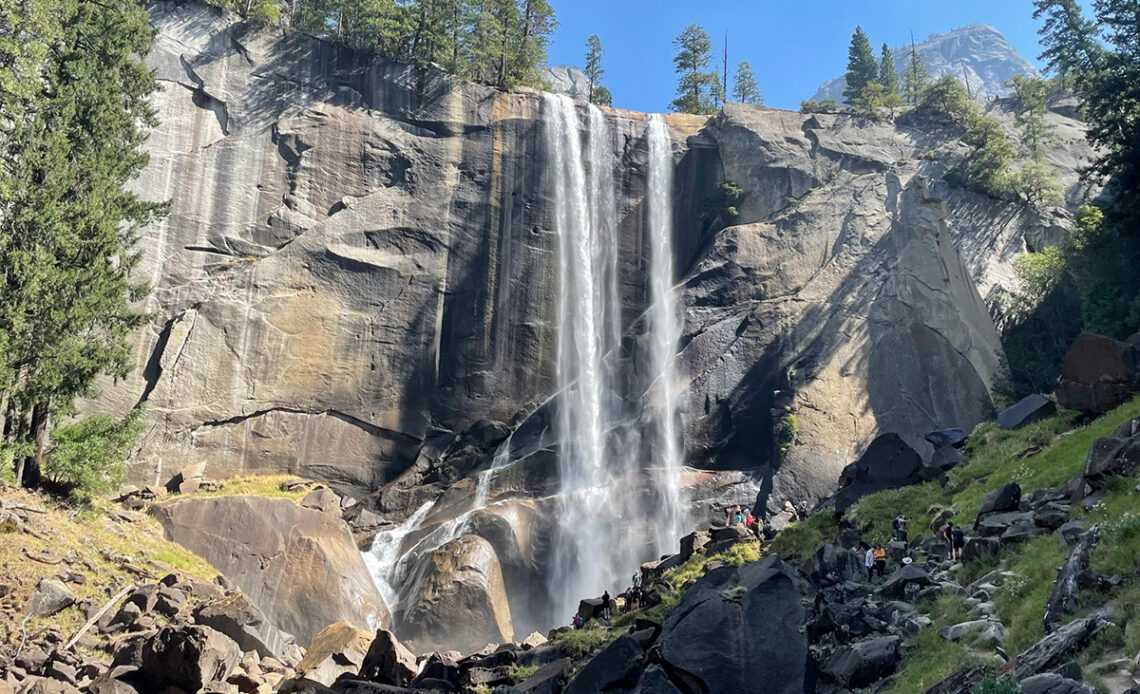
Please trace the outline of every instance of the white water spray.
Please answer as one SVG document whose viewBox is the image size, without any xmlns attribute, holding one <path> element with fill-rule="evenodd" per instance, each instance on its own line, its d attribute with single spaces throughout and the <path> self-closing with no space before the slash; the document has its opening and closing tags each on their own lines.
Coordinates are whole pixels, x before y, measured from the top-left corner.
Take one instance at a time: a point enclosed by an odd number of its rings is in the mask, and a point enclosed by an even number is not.
<svg viewBox="0 0 1140 694">
<path fill-rule="evenodd" d="M 647 129 L 648 159 L 647 221 L 650 240 L 650 308 L 648 313 L 651 371 L 657 379 L 652 388 L 657 450 L 660 457 L 653 469 L 655 491 L 661 496 L 658 520 L 654 525 L 658 550 L 663 553 L 674 551 L 681 536 L 686 530 L 687 517 L 680 477 L 684 462 L 683 450 L 677 425 L 680 409 L 675 359 L 681 335 L 681 325 L 674 288 L 673 213 L 673 159 L 671 141 L 667 125 L 660 115 L 650 115 Z"/>
<path fill-rule="evenodd" d="M 401 545 L 406 536 L 415 530 L 434 506 L 434 502 L 427 502 L 397 527 L 377 534 L 374 539 L 370 550 L 363 555 L 364 561 L 386 605 L 393 611 L 398 601 L 398 592 L 394 587 L 397 566 L 402 556 Z"/>
</svg>

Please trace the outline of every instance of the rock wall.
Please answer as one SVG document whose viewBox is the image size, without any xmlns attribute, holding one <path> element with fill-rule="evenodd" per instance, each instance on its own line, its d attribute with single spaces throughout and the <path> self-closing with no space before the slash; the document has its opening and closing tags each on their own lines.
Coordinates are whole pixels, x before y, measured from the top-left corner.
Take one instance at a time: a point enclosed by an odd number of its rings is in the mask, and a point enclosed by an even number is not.
<svg viewBox="0 0 1140 694">
<path fill-rule="evenodd" d="M 151 163 L 136 185 L 148 198 L 173 200 L 171 217 L 145 231 L 143 275 L 155 287 L 147 306 L 157 318 L 137 342 L 137 373 L 125 382 L 106 385 L 100 407 L 121 411 L 145 400 L 150 424 L 131 471 L 138 480 L 161 480 L 190 463 L 205 462 L 211 477 L 269 468 L 318 478 L 358 497 L 395 481 L 404 502 L 379 509 L 406 516 L 423 501 L 413 491 L 424 480 L 448 486 L 482 462 L 501 438 L 462 449 L 463 433 L 494 419 L 518 430 L 511 456 L 548 460 L 555 360 L 556 248 L 549 211 L 541 94 L 531 91 L 501 92 L 414 67 L 367 63 L 361 55 L 306 36 L 242 24 L 196 2 L 162 2 L 151 5 L 160 40 L 150 59 L 164 88 L 154 99 L 162 124 L 150 138 Z M 1001 347 L 986 302 L 1011 281 L 1010 262 L 1019 252 L 1055 241 L 1069 222 L 1065 210 L 1037 211 L 949 187 L 938 175 L 963 152 L 943 127 L 920 122 L 870 123 L 845 115 L 808 115 L 733 104 L 715 118 L 669 116 L 677 164 L 675 244 L 686 323 L 679 368 L 689 388 L 684 423 L 690 464 L 707 469 L 748 471 L 770 516 L 788 500 L 809 502 L 833 492 L 838 474 L 880 431 L 895 431 L 926 455 L 923 432 L 940 426 L 972 427 L 985 413 Z M 609 110 L 619 187 L 621 278 L 629 373 L 643 380 L 638 317 L 645 308 L 645 116 Z M 1054 113 L 1065 134 L 1047 155 L 1060 165 L 1073 202 L 1080 196 L 1073 171 L 1088 151 L 1070 137 L 1080 125 Z M 702 214 L 710 191 L 727 178 L 745 189 L 735 221 L 722 230 Z M 448 479 L 434 463 L 459 449 L 469 460 Z M 517 472 L 517 491 L 549 489 L 542 475 Z M 793 443 L 781 457 L 775 439 L 791 433 Z M 640 399 L 639 383 L 629 383 L 625 396 Z"/>
</svg>

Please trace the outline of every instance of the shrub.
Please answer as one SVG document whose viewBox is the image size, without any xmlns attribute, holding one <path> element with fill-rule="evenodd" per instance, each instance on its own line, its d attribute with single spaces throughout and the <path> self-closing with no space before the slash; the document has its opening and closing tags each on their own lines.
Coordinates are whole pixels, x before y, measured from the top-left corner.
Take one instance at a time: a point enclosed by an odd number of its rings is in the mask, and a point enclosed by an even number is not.
<svg viewBox="0 0 1140 694">
<path fill-rule="evenodd" d="M 511 665 L 508 671 L 508 675 L 514 683 L 518 683 L 526 679 L 535 673 L 539 669 L 539 665 L 534 665 L 524 666 L 516 663 Z"/>
<path fill-rule="evenodd" d="M 1022 694 L 1023 690 L 1017 680 L 1011 677 L 1006 677 L 999 679 L 989 675 L 970 690 L 970 694 Z"/>
<path fill-rule="evenodd" d="M 700 215 L 700 220 L 706 227 L 718 230 L 732 223 L 739 214 L 737 205 L 746 192 L 732 181 L 725 181 L 715 190 L 704 198 Z"/>
<path fill-rule="evenodd" d="M 951 75 L 946 75 L 925 87 L 919 96 L 918 109 L 959 124 L 965 125 L 972 114 L 976 113 L 976 107 L 961 83 Z"/>
<path fill-rule="evenodd" d="M 801 101 L 800 108 L 800 113 L 810 113 L 833 112 L 839 109 L 839 106 L 834 99 L 824 99 L 820 101 L 808 100 Z"/>
<path fill-rule="evenodd" d="M 785 458 L 792 445 L 794 444 L 799 432 L 799 428 L 798 419 L 795 413 L 791 411 L 791 407 L 785 407 L 785 414 L 781 417 L 780 422 L 777 428 L 776 436 L 777 460 L 782 462 Z"/>
<path fill-rule="evenodd" d="M 136 408 L 120 421 L 106 415 L 96 415 L 72 424 L 57 427 L 52 435 L 53 446 L 44 459 L 42 470 L 45 477 L 65 488 L 77 501 L 85 501 L 94 496 L 115 490 L 126 481 L 125 459 L 136 444 L 144 425 L 142 408 Z"/>
</svg>

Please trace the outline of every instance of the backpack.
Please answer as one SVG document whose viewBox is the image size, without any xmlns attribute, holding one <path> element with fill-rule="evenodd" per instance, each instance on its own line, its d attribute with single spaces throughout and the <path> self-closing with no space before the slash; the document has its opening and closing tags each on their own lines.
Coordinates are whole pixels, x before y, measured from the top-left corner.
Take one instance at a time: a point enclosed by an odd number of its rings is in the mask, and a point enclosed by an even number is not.
<svg viewBox="0 0 1140 694">
<path fill-rule="evenodd" d="M 952 539 L 955 544 L 962 544 L 964 541 L 964 533 L 961 529 L 955 528 L 952 532 Z"/>
<path fill-rule="evenodd" d="M 898 518 L 896 517 L 892 522 L 892 526 L 893 530 L 898 531 L 900 528 L 900 522 Z"/>
</svg>

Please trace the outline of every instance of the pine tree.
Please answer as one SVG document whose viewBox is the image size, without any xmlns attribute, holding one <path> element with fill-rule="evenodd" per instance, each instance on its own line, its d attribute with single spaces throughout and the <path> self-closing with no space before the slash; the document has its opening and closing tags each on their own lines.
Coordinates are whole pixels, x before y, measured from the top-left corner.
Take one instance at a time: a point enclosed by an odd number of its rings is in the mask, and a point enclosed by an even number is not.
<svg viewBox="0 0 1140 694">
<path fill-rule="evenodd" d="M 763 98 L 754 77 L 753 72 L 748 62 L 743 61 L 739 63 L 734 79 L 733 96 L 737 102 L 753 104 L 763 104 Z"/>
<path fill-rule="evenodd" d="M 0 192 L 0 342 L 6 346 L 0 354 L 0 400 L 4 405 L 0 457 L 18 460 L 18 478 L 34 485 L 47 443 L 51 416 L 71 413 L 74 397 L 90 394 L 93 381 L 101 375 L 125 376 L 130 360 L 126 338 L 144 319 L 129 306 L 143 292 L 129 277 L 139 258 L 133 248 L 138 227 L 153 220 L 164 206 L 144 202 L 125 188 L 147 163 L 144 128 L 157 124 L 148 100 L 157 83 L 143 61 L 155 39 L 145 9 L 138 3 L 32 0 L 33 4 L 49 8 L 53 23 L 44 34 L 22 39 L 45 42 L 51 52 L 30 51 L 26 54 L 43 56 L 33 72 L 4 74 L 0 83 L 22 103 L 5 102 L 3 110 L 19 117 L 0 119 L 0 165 L 5 170 Z"/>
<path fill-rule="evenodd" d="M 707 69 L 712 59 L 710 38 L 703 28 L 695 24 L 687 26 L 673 42 L 678 51 L 673 60 L 679 79 L 676 98 L 672 103 L 673 109 L 678 112 L 698 114 L 706 114 L 715 112 L 715 99 L 721 88 L 720 80 L 715 71 L 711 72 Z"/>
<path fill-rule="evenodd" d="M 903 88 L 905 100 L 908 105 L 914 106 L 918 104 L 924 88 L 929 81 L 929 75 L 924 62 L 919 54 L 912 38 L 910 53 L 903 81 Z"/>
<path fill-rule="evenodd" d="M 1104 55 L 1101 45 L 1096 39 L 1096 23 L 1084 19 L 1080 6 L 1075 0 L 1035 0 L 1034 19 L 1044 20 L 1039 33 L 1044 50 L 1039 59 L 1045 62 L 1047 71 L 1057 74 L 1063 86 L 1076 74 L 1091 71 Z"/>
<path fill-rule="evenodd" d="M 597 86 L 594 90 L 592 101 L 595 105 L 608 107 L 612 105 L 612 96 L 610 91 L 604 86 Z"/>
<path fill-rule="evenodd" d="M 1015 122 L 1021 133 L 1021 143 L 1025 153 L 1035 161 L 1041 161 L 1043 156 L 1042 147 L 1050 139 L 1053 129 L 1045 119 L 1049 89 L 1049 83 L 1042 78 L 1023 75 L 1016 75 L 1005 82 L 1005 86 L 1010 87 L 1016 99 Z"/>
<path fill-rule="evenodd" d="M 882 47 L 878 81 L 884 88 L 886 95 L 899 94 L 900 84 L 900 79 L 895 66 L 893 55 L 888 45 L 885 42 Z"/>
<path fill-rule="evenodd" d="M 589 80 L 588 102 L 593 103 L 597 103 L 595 100 L 595 91 L 601 84 L 601 78 L 604 73 L 601 62 L 603 51 L 600 39 L 596 34 L 590 36 L 587 41 L 587 49 L 584 72 Z"/>
<path fill-rule="evenodd" d="M 857 26 L 850 43 L 849 52 L 848 68 L 845 76 L 846 84 L 843 94 L 846 105 L 853 105 L 860 96 L 864 87 L 869 83 L 878 80 L 879 68 L 868 38 L 861 28 Z"/>
</svg>

